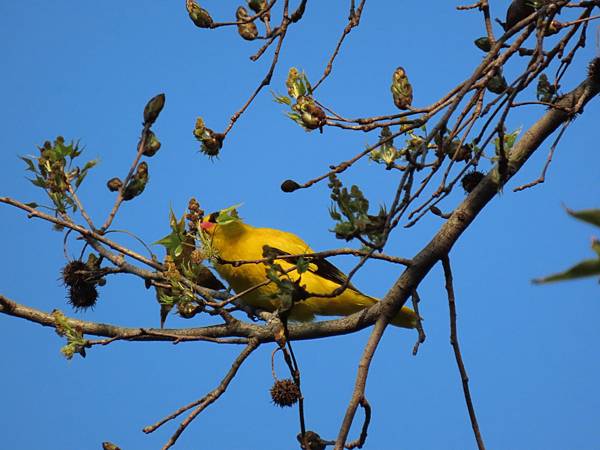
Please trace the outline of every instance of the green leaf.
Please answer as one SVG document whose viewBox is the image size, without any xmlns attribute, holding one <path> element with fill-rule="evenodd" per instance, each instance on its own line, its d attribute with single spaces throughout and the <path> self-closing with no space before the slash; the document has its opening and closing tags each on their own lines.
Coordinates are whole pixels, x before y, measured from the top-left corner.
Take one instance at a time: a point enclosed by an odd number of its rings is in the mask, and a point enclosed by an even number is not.
<svg viewBox="0 0 600 450">
<path fill-rule="evenodd" d="M 218 216 L 215 222 L 220 225 L 225 225 L 235 221 L 239 220 L 239 217 L 237 211 L 238 206 L 239 207 L 243 205 L 241 203 L 231 206 L 220 211 Z"/>
<path fill-rule="evenodd" d="M 35 166 L 32 160 L 32 159 L 26 157 L 20 156 L 19 158 L 23 160 L 27 165 L 29 167 L 25 170 L 31 171 L 35 173 L 36 171 Z"/>
<path fill-rule="evenodd" d="M 563 272 L 555 274 L 542 278 L 534 279 L 532 283 L 538 284 L 575 279 L 593 276 L 600 275 L 600 259 L 596 259 L 594 260 L 585 260 L 575 265 Z"/>
<path fill-rule="evenodd" d="M 285 104 L 289 106 L 293 105 L 292 104 L 292 102 L 290 98 L 286 96 L 282 95 L 279 95 L 272 91 L 271 92 L 274 98 L 274 101 L 281 104 Z"/>
<path fill-rule="evenodd" d="M 81 171 L 84 172 L 85 172 L 97 165 L 98 161 L 99 160 L 89 160 L 84 166 Z"/>
<path fill-rule="evenodd" d="M 75 181 L 75 186 L 78 187 L 79 187 L 87 175 L 88 172 L 86 171 L 82 171 Z"/>
<path fill-rule="evenodd" d="M 580 220 L 591 224 L 600 227 L 600 209 L 590 209 L 577 211 L 571 210 L 567 208 L 567 212 L 572 216 Z"/>
</svg>

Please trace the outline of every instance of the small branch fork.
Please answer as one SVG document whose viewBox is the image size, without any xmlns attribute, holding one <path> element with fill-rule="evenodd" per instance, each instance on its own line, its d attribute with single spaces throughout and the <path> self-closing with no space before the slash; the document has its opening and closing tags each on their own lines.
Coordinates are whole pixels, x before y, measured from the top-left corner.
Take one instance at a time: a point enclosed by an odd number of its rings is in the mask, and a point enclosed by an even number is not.
<svg viewBox="0 0 600 450">
<path fill-rule="evenodd" d="M 177 429 L 162 448 L 162 450 L 166 450 L 172 447 L 180 436 L 195 418 L 205 409 L 221 397 L 237 373 L 242 364 L 259 345 L 258 339 L 251 339 L 248 344 L 235 360 L 230 369 L 226 374 L 218 386 L 202 398 L 183 407 L 168 416 L 155 424 L 144 428 L 144 433 L 151 433 L 167 422 L 173 419 L 191 408 L 195 408 L 180 424 Z"/>
<path fill-rule="evenodd" d="M 447 291 L 450 319 L 450 342 L 453 348 L 455 357 L 460 374 L 465 399 L 472 427 L 477 444 L 479 450 L 485 450 L 485 445 L 479 427 L 469 388 L 469 380 L 465 366 L 462 357 L 457 334 L 455 296 L 453 285 L 453 280 L 450 262 L 448 255 L 442 258 L 442 264 L 444 272 L 445 282 L 445 286 Z"/>
</svg>

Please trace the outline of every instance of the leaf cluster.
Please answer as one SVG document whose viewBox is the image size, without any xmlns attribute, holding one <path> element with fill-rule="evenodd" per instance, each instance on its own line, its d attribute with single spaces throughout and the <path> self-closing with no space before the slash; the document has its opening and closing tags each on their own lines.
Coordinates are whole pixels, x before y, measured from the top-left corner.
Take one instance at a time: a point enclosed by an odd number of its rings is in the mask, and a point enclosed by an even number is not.
<svg viewBox="0 0 600 450">
<path fill-rule="evenodd" d="M 29 179 L 34 185 L 44 190 L 54 205 L 53 209 L 59 213 L 66 213 L 68 209 L 77 211 L 77 205 L 70 193 L 70 187 L 74 185 L 74 190 L 78 188 L 84 180 L 91 169 L 97 164 L 97 160 L 88 161 L 81 167 L 74 164 L 74 160 L 81 155 L 82 151 L 78 142 L 72 141 L 67 145 L 62 136 L 58 136 L 53 142 L 47 141 L 38 148 L 39 156 L 28 155 L 19 157 L 27 164 L 26 170 L 33 173 L 34 178 Z"/>
<path fill-rule="evenodd" d="M 331 189 L 331 198 L 334 204 L 330 207 L 330 215 L 333 220 L 337 222 L 333 231 L 338 239 L 343 239 L 347 241 L 357 238 L 370 247 L 377 248 L 380 246 L 384 239 L 383 235 L 387 218 L 387 212 L 385 208 L 381 206 L 377 215 L 373 215 L 369 214 L 369 202 L 358 186 L 354 185 L 348 190 L 334 174 L 330 174 L 328 187 Z"/>
</svg>

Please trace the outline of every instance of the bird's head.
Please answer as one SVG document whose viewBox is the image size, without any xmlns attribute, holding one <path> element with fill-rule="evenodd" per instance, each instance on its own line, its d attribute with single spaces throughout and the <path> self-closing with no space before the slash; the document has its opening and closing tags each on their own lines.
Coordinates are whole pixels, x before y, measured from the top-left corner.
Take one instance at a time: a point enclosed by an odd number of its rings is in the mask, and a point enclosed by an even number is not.
<svg viewBox="0 0 600 450">
<path fill-rule="evenodd" d="M 241 205 L 238 204 L 204 216 L 198 225 L 199 230 L 203 233 L 209 235 L 213 235 L 217 229 L 225 232 L 230 231 L 234 231 L 242 222 L 237 212 L 237 208 Z"/>
</svg>

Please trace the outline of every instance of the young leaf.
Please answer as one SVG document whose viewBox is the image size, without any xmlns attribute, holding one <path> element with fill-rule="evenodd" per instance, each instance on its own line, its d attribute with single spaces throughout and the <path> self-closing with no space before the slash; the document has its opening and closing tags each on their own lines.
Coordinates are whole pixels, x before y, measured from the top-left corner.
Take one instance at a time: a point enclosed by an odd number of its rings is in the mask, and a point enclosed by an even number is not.
<svg viewBox="0 0 600 450">
<path fill-rule="evenodd" d="M 562 272 L 545 277 L 532 280 L 534 284 L 539 284 L 559 281 L 570 280 L 593 276 L 600 275 L 600 259 L 596 259 L 594 260 L 585 260 Z"/>
<path fill-rule="evenodd" d="M 590 209 L 577 211 L 571 210 L 567 208 L 567 212 L 572 216 L 580 220 L 596 226 L 600 227 L 600 209 Z"/>
</svg>

